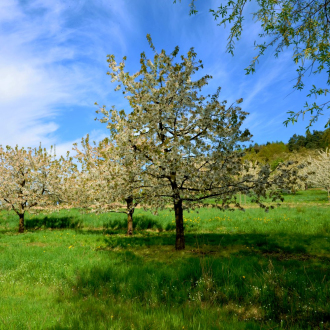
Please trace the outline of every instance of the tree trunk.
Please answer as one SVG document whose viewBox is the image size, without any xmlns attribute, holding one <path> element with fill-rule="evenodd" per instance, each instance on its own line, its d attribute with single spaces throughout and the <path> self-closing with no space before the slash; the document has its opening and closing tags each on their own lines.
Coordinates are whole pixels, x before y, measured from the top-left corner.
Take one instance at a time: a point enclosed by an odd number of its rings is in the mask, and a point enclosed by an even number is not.
<svg viewBox="0 0 330 330">
<path fill-rule="evenodd" d="M 127 207 L 127 236 L 132 236 L 133 234 L 133 215 L 134 211 L 133 204 L 133 196 L 132 198 L 131 196 L 126 199 Z"/>
<path fill-rule="evenodd" d="M 20 233 L 24 233 L 25 228 L 24 221 L 24 212 L 22 213 L 17 214 L 19 215 L 19 228 L 18 232 Z"/>
<path fill-rule="evenodd" d="M 184 228 L 183 217 L 183 213 L 182 200 L 180 199 L 178 200 L 174 200 L 175 219 L 176 221 L 176 242 L 175 246 L 176 250 L 184 250 L 185 248 Z"/>
</svg>

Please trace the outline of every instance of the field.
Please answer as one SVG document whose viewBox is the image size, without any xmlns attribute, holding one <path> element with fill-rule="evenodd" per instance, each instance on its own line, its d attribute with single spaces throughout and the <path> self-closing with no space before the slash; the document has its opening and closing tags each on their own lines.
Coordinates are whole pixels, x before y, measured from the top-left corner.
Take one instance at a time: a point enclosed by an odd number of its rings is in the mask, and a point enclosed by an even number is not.
<svg viewBox="0 0 330 330">
<path fill-rule="evenodd" d="M 135 230 L 134 237 L 125 237 L 125 214 L 87 214 L 78 210 L 63 211 L 46 215 L 26 215 L 27 233 L 17 234 L 18 218 L 14 213 L 2 211 L 0 217 L 0 329 L 197 329 L 330 329 L 330 210 L 326 192 L 317 189 L 286 196 L 286 201 L 282 206 L 267 213 L 246 201 L 246 211 L 222 212 L 209 207 L 185 214 L 186 250 L 178 252 L 174 250 L 175 230 L 173 213 L 167 209 L 156 216 L 141 209 L 136 210 L 134 220 Z"/>
</svg>

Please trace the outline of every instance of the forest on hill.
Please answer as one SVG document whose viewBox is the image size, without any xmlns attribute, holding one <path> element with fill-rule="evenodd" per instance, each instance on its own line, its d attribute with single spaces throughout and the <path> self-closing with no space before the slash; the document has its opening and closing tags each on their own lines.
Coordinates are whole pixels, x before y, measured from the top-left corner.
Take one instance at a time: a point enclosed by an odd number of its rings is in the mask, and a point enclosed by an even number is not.
<svg viewBox="0 0 330 330">
<path fill-rule="evenodd" d="M 301 160 L 310 156 L 312 157 L 316 155 L 318 150 L 324 150 L 330 146 L 330 128 L 323 131 L 313 130 L 313 132 L 307 132 L 305 136 L 294 134 L 289 140 L 287 144 L 281 141 L 269 142 L 262 144 L 255 143 L 254 145 L 250 144 L 246 151 L 245 159 L 255 162 L 256 161 L 265 164 L 270 164 L 272 169 L 275 169 L 279 163 L 288 160 Z"/>
</svg>

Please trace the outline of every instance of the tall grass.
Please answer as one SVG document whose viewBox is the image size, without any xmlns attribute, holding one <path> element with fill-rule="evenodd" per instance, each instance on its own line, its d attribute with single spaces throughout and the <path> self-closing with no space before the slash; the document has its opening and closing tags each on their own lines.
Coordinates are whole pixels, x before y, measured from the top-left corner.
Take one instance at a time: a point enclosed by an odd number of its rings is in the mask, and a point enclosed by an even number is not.
<svg viewBox="0 0 330 330">
<path fill-rule="evenodd" d="M 0 212 L 0 329 L 330 329 L 330 323 L 330 232 L 329 227 L 330 211 L 328 207 L 299 205 L 295 208 L 285 206 L 266 213 L 262 210 L 249 208 L 244 212 L 220 212 L 215 209 L 207 208 L 185 214 L 186 250 L 178 252 L 174 250 L 175 236 L 172 211 L 166 209 L 156 216 L 142 210 L 137 210 L 135 216 L 135 236 L 125 237 L 125 214 L 87 214 L 77 210 L 64 211 L 46 215 L 27 215 L 26 222 L 28 230 L 25 234 L 17 234 L 17 218 L 12 212 Z"/>
</svg>

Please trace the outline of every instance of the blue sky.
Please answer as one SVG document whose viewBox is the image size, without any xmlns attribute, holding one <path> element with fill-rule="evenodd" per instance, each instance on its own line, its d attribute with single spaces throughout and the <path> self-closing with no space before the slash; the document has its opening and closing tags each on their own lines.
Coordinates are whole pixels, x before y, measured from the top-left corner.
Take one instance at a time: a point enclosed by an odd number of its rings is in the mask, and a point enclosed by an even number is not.
<svg viewBox="0 0 330 330">
<path fill-rule="evenodd" d="M 230 102 L 243 97 L 242 109 L 250 113 L 244 125 L 254 134 L 253 141 L 259 143 L 280 140 L 286 142 L 295 133 L 304 135 L 307 120 L 285 127 L 282 123 L 287 117 L 287 110 L 297 111 L 303 107 L 307 90 L 291 93 L 296 75 L 291 51 L 284 51 L 277 60 L 272 49 L 260 61 L 255 74 L 247 76 L 244 70 L 256 54 L 253 43 L 261 29 L 247 17 L 242 38 L 236 44 L 235 57 L 225 52 L 229 30 L 217 25 L 207 9 L 217 7 L 219 0 L 197 1 L 198 15 L 189 16 L 189 0 L 174 4 L 172 0 L 19 0 L 8 0 L 0 2 L 0 145 L 38 146 L 40 142 L 46 147 L 56 144 L 57 152 L 62 154 L 89 132 L 92 139 L 99 140 L 107 135 L 106 125 L 95 121 L 95 101 L 110 108 L 113 104 L 118 109 L 130 110 L 122 94 L 114 91 L 114 87 L 106 73 L 108 69 L 106 58 L 107 54 L 114 54 L 118 61 L 127 54 L 127 66 L 131 72 L 138 71 L 140 54 L 144 50 L 148 56 L 152 56 L 146 37 L 147 32 L 151 34 L 156 49 L 171 52 L 177 44 L 182 55 L 194 46 L 198 58 L 204 61 L 204 69 L 199 74 L 211 74 L 213 78 L 205 90 L 205 94 L 215 92 L 218 86 L 222 87 L 220 100 L 226 99 Z M 324 87 L 324 76 L 310 76 L 305 79 L 307 87 L 313 83 Z M 323 129 L 325 118 L 321 119 L 312 129 Z M 246 13 L 253 12 L 253 4 L 249 4 Z"/>
</svg>

